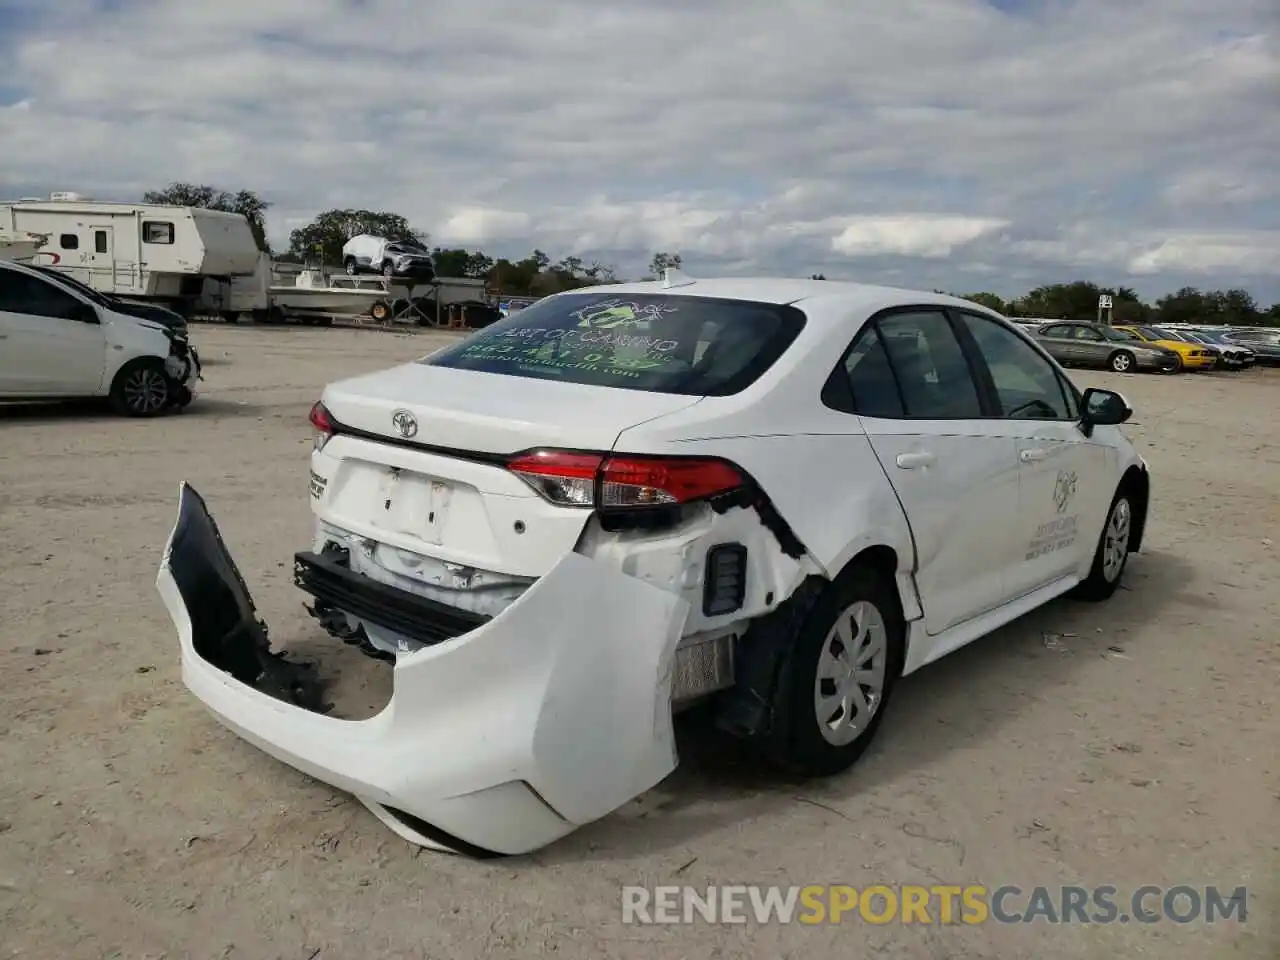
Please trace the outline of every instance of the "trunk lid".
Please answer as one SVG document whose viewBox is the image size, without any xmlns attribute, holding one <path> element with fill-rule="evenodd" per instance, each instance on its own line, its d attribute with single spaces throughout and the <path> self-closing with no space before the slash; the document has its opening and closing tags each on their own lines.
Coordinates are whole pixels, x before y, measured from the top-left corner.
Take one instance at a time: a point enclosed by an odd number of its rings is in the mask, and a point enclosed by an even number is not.
<svg viewBox="0 0 1280 960">
<path fill-rule="evenodd" d="M 365 573 L 452 605 L 493 615 L 524 588 L 510 578 L 538 579 L 574 549 L 591 510 L 551 504 L 505 467 L 501 457 L 540 446 L 610 451 L 622 430 L 696 404 L 702 398 L 615 389 L 412 364 L 333 384 L 325 389 L 321 401 L 338 425 L 338 433 L 313 459 L 313 510 L 324 523 L 383 545 L 364 554 Z M 405 410 L 417 421 L 411 447 L 393 419 Z M 345 437 L 343 427 L 364 434 Z"/>
<path fill-rule="evenodd" d="M 328 385 L 321 401 L 339 424 L 397 441 L 404 438 L 392 422 L 397 411 L 408 411 L 418 425 L 412 441 L 431 447 L 490 454 L 510 454 L 533 447 L 552 446 L 609 451 L 623 430 L 694 405 L 701 397 L 576 384 L 410 363 L 399 367 Z"/>
</svg>

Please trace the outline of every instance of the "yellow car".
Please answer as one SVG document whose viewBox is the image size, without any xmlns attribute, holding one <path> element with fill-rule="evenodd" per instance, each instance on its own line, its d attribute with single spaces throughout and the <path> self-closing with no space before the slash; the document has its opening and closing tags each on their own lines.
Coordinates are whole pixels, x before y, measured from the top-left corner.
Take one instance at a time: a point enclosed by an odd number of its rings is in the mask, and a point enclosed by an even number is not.
<svg viewBox="0 0 1280 960">
<path fill-rule="evenodd" d="M 1201 345 L 1187 342 L 1165 339 L 1150 327 L 1135 325 L 1117 325 L 1114 329 L 1126 332 L 1144 342 L 1158 345 L 1175 352 L 1179 355 L 1183 370 L 1195 371 L 1213 369 L 1217 364 L 1217 354 Z"/>
</svg>

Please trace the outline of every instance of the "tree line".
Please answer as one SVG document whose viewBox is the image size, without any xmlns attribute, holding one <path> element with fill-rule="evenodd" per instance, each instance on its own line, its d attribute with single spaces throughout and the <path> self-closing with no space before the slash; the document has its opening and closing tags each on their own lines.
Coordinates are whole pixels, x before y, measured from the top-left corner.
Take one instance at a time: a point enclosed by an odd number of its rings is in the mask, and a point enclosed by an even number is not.
<svg viewBox="0 0 1280 960">
<path fill-rule="evenodd" d="M 543 296 L 571 289 L 619 282 L 613 265 L 571 254 L 556 260 L 538 248 L 521 259 L 497 258 L 475 249 L 431 247 L 428 233 L 413 228 L 406 218 L 396 213 L 358 209 L 333 209 L 319 214 L 312 222 L 291 232 L 287 251 L 272 251 L 265 235 L 265 214 L 271 205 L 249 190 L 229 191 L 211 186 L 176 182 L 161 190 L 145 193 L 143 202 L 200 207 L 244 214 L 260 248 L 280 261 L 340 266 L 342 246 L 350 237 L 365 233 L 396 239 L 415 239 L 432 250 L 439 277 L 484 278 L 495 293 L 511 296 Z M 1187 286 L 1158 299 L 1153 305 L 1145 302 L 1130 287 L 1106 287 L 1082 280 L 1039 286 L 1020 297 L 1007 299 L 988 291 L 958 295 L 1012 317 L 1034 317 L 1089 320 L 1097 317 L 1099 296 L 1112 297 L 1111 320 L 1116 323 L 1188 322 L 1280 326 L 1280 302 L 1264 308 L 1246 289 L 1204 290 Z M 681 254 L 662 250 L 651 257 L 647 279 L 660 278 L 667 268 L 682 268 Z M 812 279 L 827 279 L 823 274 L 812 274 Z"/>
</svg>

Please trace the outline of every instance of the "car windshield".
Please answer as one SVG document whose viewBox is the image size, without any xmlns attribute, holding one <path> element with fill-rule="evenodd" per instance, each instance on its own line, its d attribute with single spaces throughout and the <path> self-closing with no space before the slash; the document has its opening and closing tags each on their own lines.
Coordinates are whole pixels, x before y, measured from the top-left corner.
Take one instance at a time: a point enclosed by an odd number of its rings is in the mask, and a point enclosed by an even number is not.
<svg viewBox="0 0 1280 960">
<path fill-rule="evenodd" d="M 804 314 L 788 305 L 674 295 L 593 293 L 560 295 L 542 300 L 419 362 L 429 365 L 520 377 L 674 394 L 723 396 L 739 392 L 763 374 L 791 344 L 804 326 Z"/>
<path fill-rule="evenodd" d="M 1130 331 L 1107 327 L 1101 327 L 1103 334 L 1108 340 L 1117 341 L 1141 341 L 1141 338 Z"/>
<path fill-rule="evenodd" d="M 1156 332 L 1153 328 L 1144 326 L 1137 326 L 1132 328 L 1140 337 L 1149 340 L 1154 340 L 1165 339 L 1162 335 Z"/>
<path fill-rule="evenodd" d="M 112 304 L 112 299 L 63 272 L 46 266 L 32 266 L 44 275 L 64 286 L 72 288 L 99 306 L 110 308 Z"/>
</svg>

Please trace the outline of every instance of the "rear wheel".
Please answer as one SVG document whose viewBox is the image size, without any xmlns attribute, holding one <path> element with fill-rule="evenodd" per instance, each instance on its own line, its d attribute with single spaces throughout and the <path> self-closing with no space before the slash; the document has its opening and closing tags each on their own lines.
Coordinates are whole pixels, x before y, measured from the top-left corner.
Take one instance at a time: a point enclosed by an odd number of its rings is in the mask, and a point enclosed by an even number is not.
<svg viewBox="0 0 1280 960">
<path fill-rule="evenodd" d="M 786 734 L 771 746 L 772 759 L 805 776 L 826 776 L 840 773 L 854 764 L 872 742 L 882 721 L 888 700 L 902 669 L 905 646 L 905 625 L 895 589 L 882 575 L 867 567 L 855 567 L 840 576 L 821 596 L 802 625 L 785 665 L 774 707 L 786 724 Z"/>
<path fill-rule="evenodd" d="M 370 313 L 373 319 L 380 322 L 383 322 L 390 318 L 392 311 L 391 305 L 384 301 L 377 301 L 371 306 Z"/>
<path fill-rule="evenodd" d="M 173 385 L 166 373 L 162 362 L 155 359 L 139 359 L 131 362 L 120 370 L 111 387 L 109 399 L 114 410 L 121 415 L 133 417 L 153 417 L 162 413 L 172 404 L 174 397 Z"/>
<path fill-rule="evenodd" d="M 1109 359 L 1108 364 L 1111 370 L 1118 373 L 1124 373 L 1131 372 L 1135 365 L 1135 359 L 1133 354 L 1124 350 L 1114 352 Z"/>
</svg>

